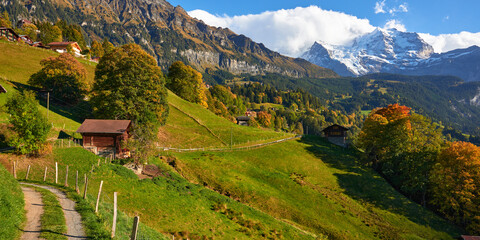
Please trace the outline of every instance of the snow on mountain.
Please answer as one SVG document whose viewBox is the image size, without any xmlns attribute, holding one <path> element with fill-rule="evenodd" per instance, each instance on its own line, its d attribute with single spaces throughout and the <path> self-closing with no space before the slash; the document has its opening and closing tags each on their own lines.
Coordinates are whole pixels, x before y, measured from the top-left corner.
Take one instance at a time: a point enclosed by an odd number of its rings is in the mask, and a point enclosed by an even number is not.
<svg viewBox="0 0 480 240">
<path fill-rule="evenodd" d="M 476 56 L 480 54 L 478 47 L 473 47 L 466 49 L 461 49 L 439 54 L 434 53 L 433 47 L 427 43 L 416 33 L 399 31 L 395 29 L 385 29 L 377 28 L 372 32 L 355 39 L 351 44 L 342 46 L 336 45 L 331 45 L 321 42 L 315 42 L 311 48 L 301 56 L 303 58 L 311 62 L 320 66 L 329 68 L 344 76 L 356 76 L 381 72 L 408 74 L 429 74 L 433 75 L 440 74 L 437 69 L 440 64 L 444 73 L 461 77 L 468 81 L 476 80 L 480 80 L 480 74 L 476 73 L 462 73 L 447 64 L 452 63 L 460 64 L 466 61 L 465 59 L 472 60 L 472 54 Z M 472 71 L 479 68 L 480 58 L 475 57 L 473 62 L 468 62 L 468 66 L 472 65 Z"/>
</svg>

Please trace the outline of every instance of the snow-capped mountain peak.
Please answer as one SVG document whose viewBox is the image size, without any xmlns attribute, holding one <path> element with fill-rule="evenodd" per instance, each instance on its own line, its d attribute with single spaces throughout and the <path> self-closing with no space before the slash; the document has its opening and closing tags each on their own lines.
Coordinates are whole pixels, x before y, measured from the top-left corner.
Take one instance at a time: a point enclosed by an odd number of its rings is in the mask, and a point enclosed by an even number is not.
<svg viewBox="0 0 480 240">
<path fill-rule="evenodd" d="M 480 47 L 474 46 L 464 49 L 458 49 L 448 52 L 439 54 L 435 53 L 433 47 L 424 41 L 419 34 L 412 32 L 405 32 L 394 29 L 387 29 L 377 28 L 373 31 L 357 38 L 347 45 L 332 45 L 320 42 L 315 42 L 309 50 L 302 55 L 303 58 L 317 65 L 331 69 L 343 76 L 356 76 L 379 72 L 418 75 L 451 75 L 460 77 L 467 81 L 480 81 Z"/>
</svg>

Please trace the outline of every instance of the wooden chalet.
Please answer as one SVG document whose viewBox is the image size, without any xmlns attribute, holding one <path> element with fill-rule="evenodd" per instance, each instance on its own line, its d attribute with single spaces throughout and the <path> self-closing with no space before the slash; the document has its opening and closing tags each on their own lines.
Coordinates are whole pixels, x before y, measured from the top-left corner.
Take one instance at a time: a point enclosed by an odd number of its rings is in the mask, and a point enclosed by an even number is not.
<svg viewBox="0 0 480 240">
<path fill-rule="evenodd" d="M 349 129 L 344 127 L 337 124 L 334 124 L 322 130 L 322 133 L 323 131 L 325 137 L 332 143 L 338 145 L 338 146 L 347 147 L 346 138 L 346 133 Z"/>
<path fill-rule="evenodd" d="M 0 27 L 0 36 L 6 37 L 5 38 L 9 41 L 21 41 L 21 38 L 13 29 L 4 27 Z"/>
<path fill-rule="evenodd" d="M 27 35 L 19 35 L 19 36 L 22 40 L 24 42 L 32 46 L 34 43 L 34 41 Z"/>
<path fill-rule="evenodd" d="M 110 120 L 90 119 L 86 119 L 78 129 L 77 132 L 81 134 L 83 139 L 82 146 L 87 149 L 98 155 L 107 156 L 112 156 L 120 158 L 129 157 L 130 153 L 128 149 L 122 149 L 121 145 L 122 141 L 127 140 L 130 136 L 129 134 L 131 126 L 131 120 Z"/>
<path fill-rule="evenodd" d="M 60 53 L 64 53 L 68 52 L 67 48 L 70 46 L 71 46 L 75 55 L 75 56 L 80 57 L 82 56 L 81 52 L 82 50 L 77 42 L 52 42 L 47 45 L 51 48 L 50 49 Z"/>
<path fill-rule="evenodd" d="M 20 19 L 22 20 L 18 20 L 17 23 L 17 28 L 19 28 L 19 29 L 23 27 L 23 25 L 28 24 L 34 24 L 30 21 L 25 19 Z"/>
<path fill-rule="evenodd" d="M 237 124 L 243 126 L 248 126 L 248 122 L 250 119 L 250 117 L 248 116 L 238 116 L 240 117 L 236 117 Z"/>
</svg>

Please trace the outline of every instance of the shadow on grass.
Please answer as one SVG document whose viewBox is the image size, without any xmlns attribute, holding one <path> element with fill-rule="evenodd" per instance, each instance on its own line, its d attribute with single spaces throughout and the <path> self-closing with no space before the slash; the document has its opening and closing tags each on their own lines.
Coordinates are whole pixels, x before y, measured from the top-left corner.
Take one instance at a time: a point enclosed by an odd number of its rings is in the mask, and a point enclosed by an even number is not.
<svg viewBox="0 0 480 240">
<path fill-rule="evenodd" d="M 427 226 L 440 232 L 447 232 L 451 234 L 456 234 L 462 231 L 458 228 L 437 216 L 428 210 L 410 200 L 396 190 L 384 179 L 372 169 L 362 164 L 359 159 L 362 153 L 350 148 L 346 149 L 332 144 L 322 137 L 308 136 L 301 139 L 300 141 L 311 146 L 306 149 L 331 167 L 347 172 L 342 174 L 338 173 L 334 174 L 337 178 L 339 185 L 344 189 L 344 193 L 348 195 L 352 198 L 360 202 L 365 202 L 373 205 L 378 208 L 407 217 L 411 221 L 421 225 Z"/>
<path fill-rule="evenodd" d="M 72 104 L 68 103 L 56 98 L 50 94 L 49 106 L 49 110 L 62 116 L 73 120 L 81 124 L 85 118 L 91 117 L 91 107 L 89 102 L 82 100 L 76 104 Z M 15 90 L 22 91 L 27 90 L 34 91 L 37 95 L 37 99 L 40 105 L 47 108 L 47 92 L 41 91 L 40 89 L 24 84 L 16 82 L 10 81 L 14 86 Z"/>
</svg>

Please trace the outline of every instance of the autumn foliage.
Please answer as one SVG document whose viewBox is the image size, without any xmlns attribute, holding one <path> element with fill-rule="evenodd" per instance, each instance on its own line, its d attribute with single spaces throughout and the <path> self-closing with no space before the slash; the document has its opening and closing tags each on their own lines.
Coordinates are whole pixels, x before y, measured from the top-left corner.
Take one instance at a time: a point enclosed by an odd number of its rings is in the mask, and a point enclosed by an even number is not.
<svg viewBox="0 0 480 240">
<path fill-rule="evenodd" d="M 437 206 L 439 211 L 445 215 L 450 220 L 458 224 L 465 226 L 469 232 L 480 234 L 480 147 L 474 145 L 466 142 L 452 142 L 439 154 L 437 164 L 433 167 L 431 180 L 433 188 L 432 203 Z"/>
<path fill-rule="evenodd" d="M 82 99 L 88 91 L 89 87 L 86 80 L 86 68 L 71 55 L 67 53 L 63 53 L 57 57 L 50 57 L 45 59 L 40 62 L 43 68 L 38 72 L 32 75 L 29 80 L 29 84 L 52 92 L 52 95 L 56 98 L 67 103 L 75 103 Z"/>
<path fill-rule="evenodd" d="M 206 88 L 203 82 L 202 74 L 197 71 L 191 67 L 182 62 L 178 61 L 172 64 L 169 69 L 168 73 L 168 77 L 166 86 L 169 89 L 180 97 L 190 102 L 197 103 L 205 107 L 208 107 L 206 93 L 205 95 Z"/>
<path fill-rule="evenodd" d="M 367 118 L 358 139 L 358 145 L 365 150 L 368 162 L 397 188 L 414 200 L 439 212 L 451 221 L 467 229 L 469 233 L 480 234 L 480 147 L 464 142 L 454 142 L 446 143 L 440 133 L 440 128 L 424 117 L 410 112 L 410 108 L 394 104 L 385 108 L 375 109 Z"/>
</svg>

